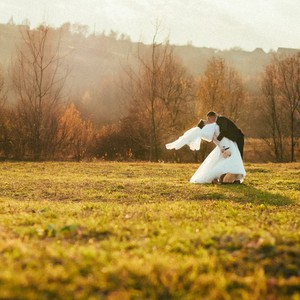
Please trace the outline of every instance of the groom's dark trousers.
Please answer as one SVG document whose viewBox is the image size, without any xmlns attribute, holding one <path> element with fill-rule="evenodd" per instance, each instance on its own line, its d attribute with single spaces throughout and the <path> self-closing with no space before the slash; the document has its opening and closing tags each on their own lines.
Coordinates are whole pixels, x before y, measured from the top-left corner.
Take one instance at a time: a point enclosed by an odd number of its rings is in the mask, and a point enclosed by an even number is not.
<svg viewBox="0 0 300 300">
<path fill-rule="evenodd" d="M 219 125 L 220 129 L 220 133 L 218 137 L 217 138 L 220 142 L 224 136 L 225 137 L 235 142 L 236 142 L 242 158 L 243 158 L 244 139 L 244 135 L 240 129 L 230 120 L 227 118 L 223 116 L 218 116 L 216 123 Z"/>
</svg>

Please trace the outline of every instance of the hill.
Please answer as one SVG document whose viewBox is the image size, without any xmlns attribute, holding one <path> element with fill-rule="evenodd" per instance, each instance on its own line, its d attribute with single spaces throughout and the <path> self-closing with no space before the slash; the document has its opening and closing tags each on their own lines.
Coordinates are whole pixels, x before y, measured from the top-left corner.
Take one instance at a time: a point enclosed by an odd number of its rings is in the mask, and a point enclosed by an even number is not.
<svg viewBox="0 0 300 300">
<path fill-rule="evenodd" d="M 71 32 L 71 24 L 67 23 L 58 28 L 52 28 L 53 33 L 61 30 L 62 36 L 62 51 L 68 54 L 68 63 L 71 67 L 72 71 L 72 80 L 70 84 L 83 91 L 87 89 L 91 86 L 97 86 L 106 79 L 117 75 L 121 70 L 121 66 L 127 63 L 130 56 L 135 54 L 138 46 L 146 49 L 148 45 L 132 42 L 129 36 L 115 32 L 87 35 L 83 29 L 76 32 Z M 175 52 L 189 71 L 196 77 L 202 74 L 205 70 L 207 61 L 215 56 L 221 57 L 238 70 L 246 82 L 252 80 L 258 76 L 269 62 L 274 54 L 281 55 L 295 53 L 300 49 L 290 49 L 280 48 L 276 51 L 267 53 L 259 48 L 251 52 L 236 48 L 222 51 L 217 49 L 201 47 L 195 47 L 191 45 L 179 46 L 173 45 Z M 30 27 L 24 25 L 4 24 L 0 24 L 0 63 L 3 69 L 7 70 L 15 53 L 15 49 L 19 46 L 22 40 L 20 30 Z M 78 90 L 73 92 L 78 95 Z"/>
</svg>

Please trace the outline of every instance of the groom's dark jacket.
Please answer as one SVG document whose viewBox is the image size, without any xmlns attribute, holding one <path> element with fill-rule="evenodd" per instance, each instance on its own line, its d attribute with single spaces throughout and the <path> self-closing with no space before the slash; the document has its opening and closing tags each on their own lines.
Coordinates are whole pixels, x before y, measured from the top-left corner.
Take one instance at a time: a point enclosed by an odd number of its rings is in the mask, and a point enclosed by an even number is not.
<svg viewBox="0 0 300 300">
<path fill-rule="evenodd" d="M 237 142 L 243 139 L 244 135 L 240 129 L 230 120 L 227 118 L 223 116 L 218 116 L 216 122 L 219 125 L 220 129 L 220 133 L 217 138 L 220 142 L 224 136 L 231 140 Z"/>
<path fill-rule="evenodd" d="M 218 116 L 216 122 L 219 125 L 220 129 L 220 133 L 217 138 L 220 141 L 225 137 L 235 142 L 236 142 L 242 158 L 243 158 L 244 139 L 244 135 L 240 129 L 230 120 L 227 118 L 222 116 Z"/>
</svg>

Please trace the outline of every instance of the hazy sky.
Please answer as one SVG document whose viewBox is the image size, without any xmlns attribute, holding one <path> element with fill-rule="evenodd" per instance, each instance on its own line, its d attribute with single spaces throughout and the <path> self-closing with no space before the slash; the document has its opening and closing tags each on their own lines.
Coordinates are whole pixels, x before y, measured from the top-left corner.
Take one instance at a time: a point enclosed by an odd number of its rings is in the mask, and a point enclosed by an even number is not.
<svg viewBox="0 0 300 300">
<path fill-rule="evenodd" d="M 211 47 L 221 49 L 229 49 L 233 47 L 239 47 L 249 51 L 259 47 L 267 51 L 281 47 L 300 48 L 300 0 L 0 0 L 0 23 L 7 23 L 12 15 L 15 22 L 19 24 L 26 18 L 30 20 L 32 28 L 43 22 L 56 27 L 68 21 L 72 23 L 78 22 L 89 26 L 92 33 L 95 27 L 97 32 L 114 30 L 129 35 L 134 42 L 139 40 L 148 43 L 153 36 L 156 20 L 160 20 L 162 24 L 161 38 L 169 37 L 172 44 L 185 44 L 191 41 L 193 45 L 203 47 Z"/>
</svg>

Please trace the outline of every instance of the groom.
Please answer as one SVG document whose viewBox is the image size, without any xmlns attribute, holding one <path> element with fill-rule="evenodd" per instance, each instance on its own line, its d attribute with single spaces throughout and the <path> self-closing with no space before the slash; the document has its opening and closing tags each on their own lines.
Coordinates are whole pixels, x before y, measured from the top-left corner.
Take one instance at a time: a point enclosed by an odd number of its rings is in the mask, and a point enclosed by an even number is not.
<svg viewBox="0 0 300 300">
<path fill-rule="evenodd" d="M 220 133 L 217 138 L 218 141 L 221 141 L 223 137 L 225 137 L 235 142 L 236 142 L 242 158 L 243 158 L 244 139 L 244 135 L 240 129 L 230 120 L 227 118 L 223 116 L 218 116 L 217 112 L 211 111 L 207 113 L 207 124 L 214 123 L 218 124 L 220 129 Z"/>
</svg>

